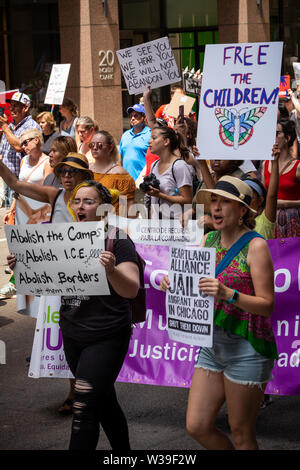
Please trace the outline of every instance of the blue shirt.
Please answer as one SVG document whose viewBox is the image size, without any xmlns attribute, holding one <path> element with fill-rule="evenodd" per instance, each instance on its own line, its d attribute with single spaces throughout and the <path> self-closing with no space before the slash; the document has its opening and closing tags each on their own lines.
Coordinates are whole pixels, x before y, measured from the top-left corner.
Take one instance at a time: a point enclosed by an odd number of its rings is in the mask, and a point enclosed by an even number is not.
<svg viewBox="0 0 300 470">
<path fill-rule="evenodd" d="M 22 152 L 17 152 L 9 143 L 4 133 L 3 132 L 2 138 L 0 144 L 0 155 L 2 155 L 2 161 L 18 178 L 20 170 L 20 162 L 23 156 Z M 16 124 L 15 128 L 13 123 L 10 124 L 9 127 L 15 136 L 20 140 L 21 135 L 26 131 L 30 129 L 36 128 L 42 132 L 42 131 L 38 123 L 29 115 L 25 118 L 17 125 Z"/>
<path fill-rule="evenodd" d="M 122 157 L 122 165 L 135 181 L 137 179 L 140 173 L 146 164 L 146 160 L 145 156 L 149 145 L 149 141 L 151 136 L 151 129 L 147 126 L 145 126 L 140 133 L 134 134 L 133 129 L 125 131 L 121 138 L 119 149 L 120 154 Z"/>
</svg>

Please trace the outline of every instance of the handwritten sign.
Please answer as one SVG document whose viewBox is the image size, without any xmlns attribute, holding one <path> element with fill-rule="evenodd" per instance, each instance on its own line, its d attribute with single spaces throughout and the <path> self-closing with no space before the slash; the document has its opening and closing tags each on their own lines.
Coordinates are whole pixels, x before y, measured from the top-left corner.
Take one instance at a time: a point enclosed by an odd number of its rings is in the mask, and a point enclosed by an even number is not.
<svg viewBox="0 0 300 470">
<path fill-rule="evenodd" d="M 279 42 L 258 43 L 206 45 L 198 122 L 197 145 L 202 159 L 250 159 L 263 160 L 271 158 L 272 150 L 275 138 L 280 77 L 282 50 L 283 43 Z"/>
<path fill-rule="evenodd" d="M 128 48 L 123 49 L 116 52 L 129 94 L 141 94 L 146 88 L 149 84 L 152 89 L 160 87 L 180 81 L 181 79 L 173 53 L 167 36 L 159 39 Z"/>
<path fill-rule="evenodd" d="M 170 287 L 166 294 L 166 303 L 167 325 L 169 338 L 174 341 L 179 341 L 186 344 L 212 347 L 213 317 L 214 298 L 205 294 L 199 290 L 198 285 L 200 278 L 207 277 L 215 277 L 215 248 L 206 248 L 196 249 L 177 244 L 170 247 L 169 275 L 170 283 Z"/>
<path fill-rule="evenodd" d="M 54 64 L 52 67 L 51 73 L 44 102 L 46 104 L 51 104 L 61 105 L 63 101 L 66 87 L 71 64 Z"/>
<path fill-rule="evenodd" d="M 17 262 L 14 270 L 17 292 L 21 294 L 55 296 L 88 295 L 110 295 L 104 267 L 100 264 L 99 259 L 101 252 L 104 248 L 104 223 L 87 222 L 85 223 L 67 223 L 5 226 L 5 231 L 10 253 L 15 254 Z"/>
<path fill-rule="evenodd" d="M 114 215 L 115 214 L 108 214 L 108 219 L 109 225 L 120 228 L 129 235 L 134 242 L 139 244 L 168 246 L 172 243 L 184 243 L 188 245 L 199 245 L 204 234 L 204 227 L 199 224 L 196 220 L 190 220 L 185 228 L 181 224 L 179 220 L 172 220 L 164 219 L 160 220 L 156 219 L 143 219 L 139 218 L 135 219 L 130 219 Z M 203 208 L 200 204 L 197 213 L 200 219 L 203 214 Z"/>
</svg>

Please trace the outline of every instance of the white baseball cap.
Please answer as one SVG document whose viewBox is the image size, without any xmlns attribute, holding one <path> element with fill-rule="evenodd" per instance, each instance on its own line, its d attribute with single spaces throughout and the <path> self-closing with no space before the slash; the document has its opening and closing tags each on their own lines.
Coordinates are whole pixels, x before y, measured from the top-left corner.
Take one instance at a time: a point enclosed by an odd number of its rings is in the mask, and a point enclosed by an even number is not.
<svg viewBox="0 0 300 470">
<path fill-rule="evenodd" d="M 25 94 L 20 92 L 15 92 L 12 96 L 10 100 L 8 101 L 15 101 L 23 103 L 25 105 L 30 105 L 31 103 L 31 101 L 28 95 Z"/>
</svg>

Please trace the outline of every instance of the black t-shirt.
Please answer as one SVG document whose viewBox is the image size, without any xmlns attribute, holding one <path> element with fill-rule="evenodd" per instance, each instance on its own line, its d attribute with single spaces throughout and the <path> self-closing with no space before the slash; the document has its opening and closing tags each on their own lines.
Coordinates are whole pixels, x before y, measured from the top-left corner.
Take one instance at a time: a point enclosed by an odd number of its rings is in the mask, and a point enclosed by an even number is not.
<svg viewBox="0 0 300 470">
<path fill-rule="evenodd" d="M 131 320 L 131 311 L 129 301 L 116 293 L 109 283 L 111 295 L 91 296 L 74 296 L 62 297 L 61 301 L 60 316 L 60 327 L 63 335 L 81 341 L 93 341 L 114 333 L 124 327 L 130 324 Z M 114 239 L 113 251 L 116 258 L 116 265 L 125 262 L 134 262 L 138 264 L 137 256 L 134 244 L 130 239 Z"/>
</svg>

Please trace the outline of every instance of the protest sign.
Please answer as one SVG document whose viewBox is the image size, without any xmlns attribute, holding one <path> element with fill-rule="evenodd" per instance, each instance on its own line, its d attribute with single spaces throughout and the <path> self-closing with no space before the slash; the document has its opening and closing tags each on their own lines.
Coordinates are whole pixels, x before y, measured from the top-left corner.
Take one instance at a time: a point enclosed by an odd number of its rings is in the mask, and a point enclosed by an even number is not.
<svg viewBox="0 0 300 470">
<path fill-rule="evenodd" d="M 170 243 L 177 243 L 181 242 L 190 245 L 199 245 L 204 234 L 204 227 L 199 224 L 197 220 L 189 220 L 187 225 L 184 229 L 179 220 L 173 219 L 169 220 L 165 219 L 160 220 L 156 219 L 143 219 L 139 218 L 135 219 L 130 219 L 118 216 L 114 214 L 109 214 L 108 217 L 108 224 L 119 228 L 125 231 L 135 243 L 158 245 L 170 245 Z M 198 212 L 198 216 L 203 215 L 203 207 L 199 205 Z"/>
<path fill-rule="evenodd" d="M 71 64 L 53 64 L 50 77 L 44 102 L 46 104 L 57 105 L 61 105 L 63 101 L 66 87 Z"/>
<path fill-rule="evenodd" d="M 290 80 L 290 76 L 289 75 L 285 75 L 280 77 L 280 83 L 279 94 L 279 98 L 285 98 L 289 96 L 288 94 L 288 90 L 291 88 Z"/>
<path fill-rule="evenodd" d="M 199 95 L 201 90 L 202 75 L 203 75 L 200 71 L 200 69 L 195 72 L 194 69 L 193 69 L 189 71 L 187 66 L 186 68 L 183 72 L 183 83 L 185 92 L 190 94 Z"/>
<path fill-rule="evenodd" d="M 206 45 L 198 122 L 197 145 L 201 159 L 252 159 L 259 160 L 272 159 L 272 148 L 275 141 L 282 52 L 282 42 L 261 43 Z"/>
<path fill-rule="evenodd" d="M 166 297 L 166 312 L 169 338 L 175 341 L 179 341 L 186 344 L 212 347 L 213 317 L 214 298 L 205 294 L 199 289 L 198 285 L 200 278 L 206 277 L 215 278 L 215 248 L 197 248 L 185 247 L 179 244 L 170 246 L 169 272 L 170 286 L 167 292 Z"/>
<path fill-rule="evenodd" d="M 168 115 L 173 117 L 177 119 L 179 115 L 179 108 L 182 104 L 184 107 L 184 116 L 189 116 L 195 101 L 195 98 L 190 97 L 186 95 L 183 95 L 179 93 L 174 93 L 174 95 L 168 106 Z"/>
<path fill-rule="evenodd" d="M 10 100 L 14 93 L 15 93 L 19 91 L 18 89 L 13 89 L 15 90 L 11 90 L 5 91 L 0 93 L 0 115 L 2 114 L 7 116 L 9 125 L 12 121 L 13 121 L 10 110 L 10 102 L 7 102 L 7 100 Z"/>
<path fill-rule="evenodd" d="M 135 46 L 123 49 L 116 52 L 129 94 L 138 94 L 143 93 L 146 89 L 147 85 L 150 85 L 152 89 L 164 86 L 176 82 L 181 81 L 181 77 L 178 71 L 177 65 L 169 42 L 168 37 L 164 37 Z"/>
<path fill-rule="evenodd" d="M 99 262 L 99 258 L 104 247 L 104 222 L 87 222 L 85 223 L 67 223 L 5 226 L 5 232 L 10 253 L 15 254 L 17 263 L 14 272 L 17 292 L 21 294 L 54 296 L 91 295 L 110 295 L 104 267 Z"/>
<path fill-rule="evenodd" d="M 135 247 L 146 262 L 145 275 L 145 286 L 147 290 L 147 320 L 134 326 L 127 356 L 117 380 L 123 382 L 147 384 L 163 386 L 189 387 L 200 347 L 172 340 L 168 337 L 165 304 L 166 294 L 160 290 L 160 283 L 163 276 L 168 273 L 169 255 L 169 246 L 139 244 Z M 267 385 L 266 393 L 277 395 L 300 395 L 300 351 L 299 336 L 300 326 L 299 303 L 299 261 L 300 246 L 300 238 L 268 240 L 274 266 L 275 276 L 275 309 L 271 319 L 278 349 L 279 358 L 275 363 L 273 378 Z M 56 297 L 51 297 L 52 304 L 47 301 L 40 310 L 35 333 L 34 346 L 32 350 L 29 378 L 47 377 L 68 378 L 70 374 L 66 363 L 58 325 L 59 304 Z"/>
<path fill-rule="evenodd" d="M 300 85 L 300 63 L 298 62 L 293 62 L 294 76 L 295 76 L 296 86 L 299 85 Z"/>
</svg>

